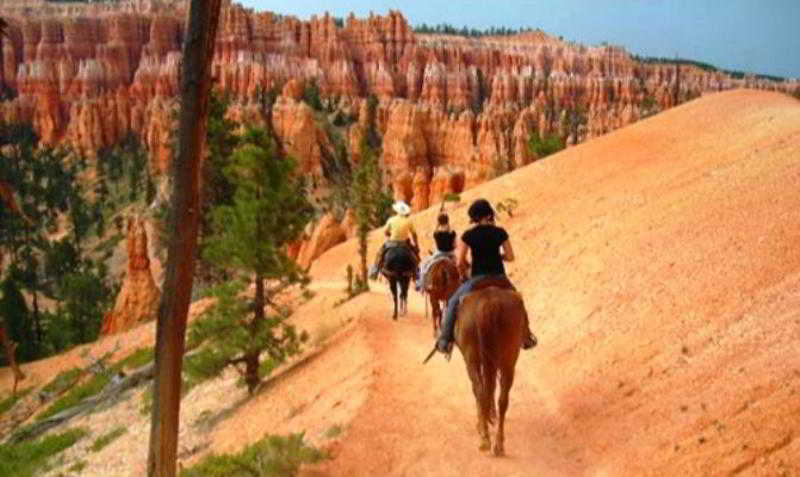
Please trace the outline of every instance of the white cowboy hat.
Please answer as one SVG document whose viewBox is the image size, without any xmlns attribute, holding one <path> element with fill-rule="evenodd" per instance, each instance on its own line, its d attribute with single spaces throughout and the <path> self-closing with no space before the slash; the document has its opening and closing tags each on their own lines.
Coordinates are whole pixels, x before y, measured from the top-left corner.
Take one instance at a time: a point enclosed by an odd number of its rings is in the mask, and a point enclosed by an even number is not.
<svg viewBox="0 0 800 477">
<path fill-rule="evenodd" d="M 409 205 L 404 201 L 400 200 L 395 202 L 392 206 L 393 210 L 397 213 L 401 215 L 406 216 L 411 213 L 411 209 Z"/>
</svg>

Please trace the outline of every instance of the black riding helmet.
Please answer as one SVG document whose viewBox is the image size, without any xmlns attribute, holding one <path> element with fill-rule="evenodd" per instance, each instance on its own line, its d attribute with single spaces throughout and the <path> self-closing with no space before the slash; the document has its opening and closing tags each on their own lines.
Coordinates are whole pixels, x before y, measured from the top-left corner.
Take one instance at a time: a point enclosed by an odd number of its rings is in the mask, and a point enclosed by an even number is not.
<svg viewBox="0 0 800 477">
<path fill-rule="evenodd" d="M 470 218 L 471 222 L 476 223 L 485 218 L 493 218 L 495 214 L 493 209 L 490 203 L 485 199 L 476 199 L 470 206 L 468 210 L 468 214 Z"/>
</svg>

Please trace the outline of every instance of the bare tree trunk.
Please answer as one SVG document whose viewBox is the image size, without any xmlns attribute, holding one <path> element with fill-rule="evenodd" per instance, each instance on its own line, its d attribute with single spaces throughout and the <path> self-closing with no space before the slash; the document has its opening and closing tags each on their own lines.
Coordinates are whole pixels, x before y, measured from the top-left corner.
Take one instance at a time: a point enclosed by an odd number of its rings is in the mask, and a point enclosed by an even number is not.
<svg viewBox="0 0 800 477">
<path fill-rule="evenodd" d="M 21 370 L 15 358 L 15 352 L 18 344 L 11 340 L 10 334 L 8 332 L 4 321 L 0 320 L 0 341 L 4 349 L 5 354 L 14 375 L 14 382 L 12 395 L 15 395 L 18 383 L 27 377 Z"/>
<path fill-rule="evenodd" d="M 251 336 L 256 336 L 263 324 L 265 317 L 264 309 L 265 303 L 265 293 L 264 280 L 261 275 L 256 274 L 255 278 L 254 311 L 254 315 L 253 320 L 250 325 L 250 330 Z M 259 351 L 246 353 L 244 357 L 245 367 L 245 381 L 248 387 L 248 391 L 251 395 L 260 382 L 259 372 Z"/>
<path fill-rule="evenodd" d="M 156 369 L 148 462 L 148 476 L 171 477 L 176 476 L 176 468 L 182 363 L 187 316 L 191 295 L 200 206 L 199 200 L 202 152 L 206 133 L 211 80 L 210 68 L 222 0 L 192 0 L 189 13 L 188 26 L 183 46 L 178 154 L 173 158 L 173 186 L 170 222 L 171 230 L 166 273 L 158 315 L 156 345 Z"/>
</svg>

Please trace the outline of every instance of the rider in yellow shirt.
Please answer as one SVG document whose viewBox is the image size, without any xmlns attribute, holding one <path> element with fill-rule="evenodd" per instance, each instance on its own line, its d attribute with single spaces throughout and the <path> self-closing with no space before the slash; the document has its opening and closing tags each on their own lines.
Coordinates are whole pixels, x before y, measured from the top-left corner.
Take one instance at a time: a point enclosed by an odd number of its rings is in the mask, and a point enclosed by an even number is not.
<svg viewBox="0 0 800 477">
<path fill-rule="evenodd" d="M 388 239 L 378 251 L 374 265 L 370 268 L 370 278 L 376 279 L 379 272 L 382 266 L 384 252 L 389 248 L 393 246 L 406 246 L 410 248 L 418 263 L 418 253 L 419 248 L 417 235 L 413 223 L 409 217 L 411 209 L 404 201 L 397 201 L 392 206 L 397 215 L 390 217 L 387 221 L 384 228 L 384 232 Z M 411 240 L 413 240 L 413 248 L 411 245 Z"/>
</svg>

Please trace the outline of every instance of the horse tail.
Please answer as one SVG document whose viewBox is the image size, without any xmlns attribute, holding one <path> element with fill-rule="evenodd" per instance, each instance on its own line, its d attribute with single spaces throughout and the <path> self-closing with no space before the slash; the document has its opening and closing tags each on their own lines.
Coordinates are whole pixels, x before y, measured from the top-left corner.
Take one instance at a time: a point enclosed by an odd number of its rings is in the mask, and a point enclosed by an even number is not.
<svg viewBox="0 0 800 477">
<path fill-rule="evenodd" d="M 493 357 L 487 346 L 487 340 L 486 331 L 492 328 L 498 310 L 495 309 L 494 303 L 486 303 L 486 313 L 483 320 L 477 320 L 476 327 L 478 349 L 481 404 L 487 420 L 488 424 L 494 424 L 494 418 L 491 412 L 493 396 L 489 391 L 493 389 L 490 381 L 496 379 L 496 369 Z"/>
</svg>

